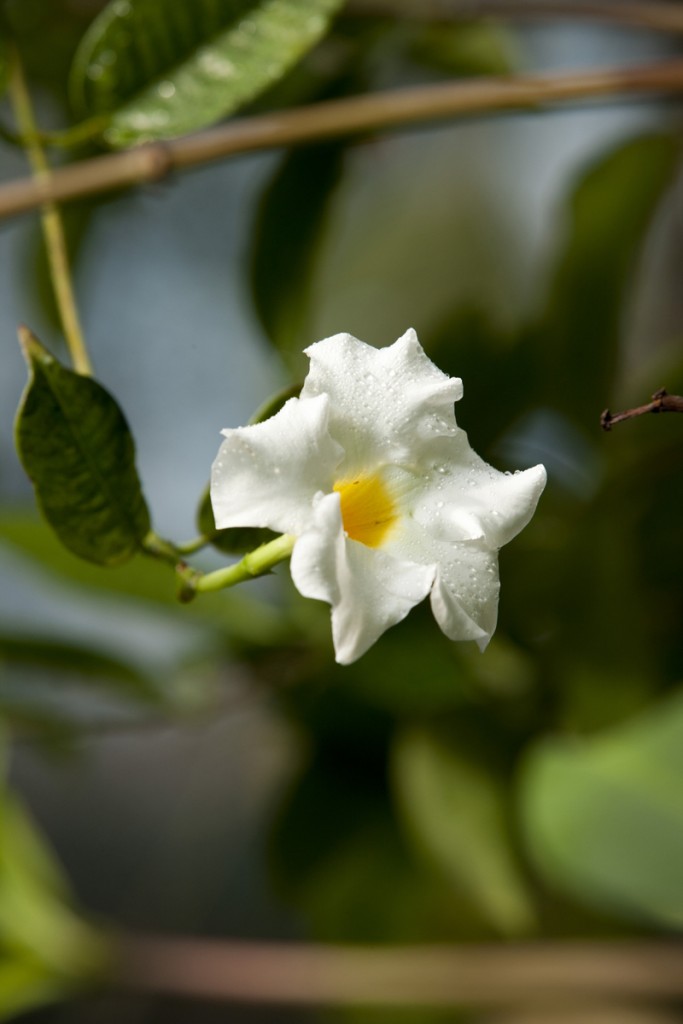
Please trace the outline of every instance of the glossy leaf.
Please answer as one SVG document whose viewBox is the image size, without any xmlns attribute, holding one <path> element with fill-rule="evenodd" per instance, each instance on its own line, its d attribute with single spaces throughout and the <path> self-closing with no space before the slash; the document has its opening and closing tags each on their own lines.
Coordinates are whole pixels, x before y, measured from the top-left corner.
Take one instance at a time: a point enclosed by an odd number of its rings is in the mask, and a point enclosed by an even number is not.
<svg viewBox="0 0 683 1024">
<path fill-rule="evenodd" d="M 458 756 L 442 742 L 425 732 L 410 731 L 399 736 L 394 749 L 393 768 L 394 787 L 401 815 L 414 842 L 441 870 L 459 890 L 467 892 L 494 926 L 503 933 L 512 935 L 528 933 L 534 927 L 534 912 L 520 871 L 516 864 L 506 826 L 503 795 L 495 781 L 474 763 Z"/>
<path fill-rule="evenodd" d="M 19 409 L 16 425 L 16 445 L 23 465 L 34 485 L 38 503 L 44 515 L 64 545 L 79 557 L 104 565 L 114 565 L 125 561 L 135 554 L 150 527 L 149 515 L 135 467 L 133 439 L 123 414 L 113 397 L 95 381 L 63 368 L 28 331 L 23 331 L 22 341 L 30 372 L 30 379 Z"/>
<path fill-rule="evenodd" d="M 192 5 L 171 0 L 111 0 L 86 33 L 74 61 L 71 79 L 72 98 L 80 114 L 111 114 L 104 136 L 109 145 L 120 147 L 192 132 L 230 114 L 280 78 L 322 35 L 341 0 L 193 0 Z"/>
<path fill-rule="evenodd" d="M 314 271 L 329 209 L 342 173 L 345 149 L 342 143 L 328 143 L 290 152 L 283 160 L 260 200 L 254 231 L 254 244 L 251 256 L 251 285 L 255 308 L 267 335 L 274 345 L 288 354 L 299 353 L 307 344 L 317 340 L 307 334 L 306 330 Z"/>
<path fill-rule="evenodd" d="M 603 735 L 585 741 L 574 738 L 547 739 L 532 751 L 521 778 L 521 805 L 527 844 L 540 870 L 552 884 L 589 903 L 621 912 L 625 916 L 644 918 L 667 927 L 683 928 L 683 698 L 681 694 L 651 711 Z"/>
</svg>

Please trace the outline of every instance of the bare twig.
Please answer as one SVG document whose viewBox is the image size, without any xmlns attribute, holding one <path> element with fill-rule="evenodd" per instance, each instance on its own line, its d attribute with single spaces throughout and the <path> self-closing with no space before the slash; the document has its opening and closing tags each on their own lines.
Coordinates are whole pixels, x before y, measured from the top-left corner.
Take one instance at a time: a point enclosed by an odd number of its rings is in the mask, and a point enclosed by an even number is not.
<svg viewBox="0 0 683 1024">
<path fill-rule="evenodd" d="M 600 418 L 600 423 L 604 431 L 610 431 L 614 424 L 638 417 L 647 413 L 683 412 L 683 396 L 671 395 L 664 389 L 660 389 L 652 395 L 652 401 L 643 405 L 614 414 L 608 409 L 604 410 Z"/>
<path fill-rule="evenodd" d="M 433 22 L 468 22 L 484 18 L 493 18 L 507 21 L 568 19 L 577 21 L 589 20 L 675 34 L 683 32 L 683 9 L 675 3 L 649 2 L 565 2 L 560 0 L 350 0 L 345 10 L 356 15 L 377 15 Z"/>
<path fill-rule="evenodd" d="M 181 170 L 242 153 L 297 144 L 428 121 L 517 110 L 538 110 L 556 104 L 602 97 L 619 97 L 625 94 L 674 93 L 683 91 L 683 59 L 652 64 L 617 68 L 604 68 L 573 73 L 485 78 L 389 91 L 327 102 L 234 121 L 208 131 L 162 143 L 151 143 L 125 152 L 92 159 L 53 172 L 49 181 L 19 180 L 0 186 L 0 218 L 28 211 L 47 201 L 63 201 L 161 179 L 174 170 Z"/>
<path fill-rule="evenodd" d="M 385 947 L 292 945 L 170 938 L 142 938 L 133 936 L 122 939 L 122 957 L 114 980 L 128 990 L 265 1004 L 314 1005 L 456 1006 L 495 1007 L 551 1001 L 550 1005 L 598 997 L 669 999 L 683 997 L 683 947 L 675 943 L 546 943 L 539 945 L 496 947 Z"/>
</svg>

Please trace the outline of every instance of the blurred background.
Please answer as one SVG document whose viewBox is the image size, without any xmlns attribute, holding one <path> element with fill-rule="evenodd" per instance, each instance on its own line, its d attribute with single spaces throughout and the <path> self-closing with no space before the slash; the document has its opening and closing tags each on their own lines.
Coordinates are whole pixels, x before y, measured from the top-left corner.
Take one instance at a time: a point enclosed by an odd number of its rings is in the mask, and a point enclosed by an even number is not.
<svg viewBox="0 0 683 1024">
<path fill-rule="evenodd" d="M 14 453 L 11 427 L 27 374 L 15 338 L 21 321 L 65 359 L 35 215 L 9 220 L 0 229 L 0 718 L 6 738 L 7 790 L 0 809 L 0 901 L 21 884 L 32 914 L 43 898 L 42 886 L 9 871 L 42 837 L 80 915 L 108 928 L 202 936 L 354 943 L 460 943 L 674 937 L 683 924 L 683 417 L 648 417 L 601 433 L 599 413 L 645 402 L 657 388 L 683 392 L 681 268 L 683 245 L 679 101 L 627 100 L 568 109 L 494 116 L 233 159 L 155 185 L 65 207 L 77 294 L 97 378 L 120 401 L 135 437 L 139 471 L 159 534 L 189 539 L 222 428 L 242 424 L 271 393 L 304 378 L 303 347 L 340 330 L 382 347 L 413 326 L 436 365 L 465 381 L 456 415 L 478 453 L 503 471 L 544 463 L 550 479 L 535 519 L 501 555 L 501 620 L 488 651 L 448 642 L 422 606 L 351 668 L 334 665 L 327 607 L 300 598 L 282 568 L 272 577 L 180 607 L 169 568 L 139 559 L 117 570 L 93 567 L 65 551 L 36 513 L 32 490 Z M 371 15 L 357 6 L 293 72 L 249 109 L 255 111 L 450 77 L 626 65 L 676 56 L 682 43 L 672 36 L 577 18 L 467 22 Z M 50 939 L 36 924 L 40 955 L 0 905 L 0 1013 L 24 1012 L 35 1022 L 125 1021 L 494 1021 L 493 1016 L 466 1010 L 265 1010 L 116 994 L 87 996 L 32 1010 L 52 969 Z M 67 123 L 66 76 L 76 44 L 102 3 L 69 0 L 5 0 L 44 127 Z M 602 1011 L 601 1020 L 682 1020 L 680 1005 L 669 1005 Z M 21 151 L 2 143 L 0 179 L 28 173 Z M 3 986 L 2 957 L 30 966 L 29 983 Z M 569 1020 L 558 1007 L 505 1020 Z M 216 551 L 194 559 L 203 569 L 225 563 Z"/>
</svg>

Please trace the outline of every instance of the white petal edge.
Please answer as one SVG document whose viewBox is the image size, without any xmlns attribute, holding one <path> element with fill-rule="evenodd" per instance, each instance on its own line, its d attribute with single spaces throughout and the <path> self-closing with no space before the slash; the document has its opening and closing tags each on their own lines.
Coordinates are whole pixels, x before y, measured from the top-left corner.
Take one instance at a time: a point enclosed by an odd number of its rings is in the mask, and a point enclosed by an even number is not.
<svg viewBox="0 0 683 1024">
<path fill-rule="evenodd" d="M 310 359 L 310 368 L 301 393 L 304 400 L 326 392 L 330 397 L 330 433 L 340 442 L 346 453 L 341 469 L 344 474 L 351 474 L 360 469 L 371 469 L 378 464 L 420 459 L 420 446 L 442 435 L 455 435 L 457 431 L 453 406 L 462 396 L 461 379 L 448 377 L 432 363 L 420 345 L 414 330 L 410 329 L 392 345 L 378 350 L 348 334 L 338 334 L 316 343 L 305 350 Z"/>
<path fill-rule="evenodd" d="M 278 532 L 298 535 L 306 529 L 313 516 L 313 497 L 319 491 L 331 491 L 343 450 L 330 436 L 328 429 L 329 401 L 325 394 L 309 400 L 290 399 L 276 415 L 261 423 L 222 431 L 225 437 L 212 468 L 211 500 L 218 529 L 247 526 L 268 527 Z"/>
<path fill-rule="evenodd" d="M 496 550 L 490 550 L 480 541 L 455 542 L 440 540 L 414 520 L 408 519 L 403 521 L 386 545 L 387 553 L 414 563 L 437 566 L 430 597 L 433 614 L 442 631 L 453 641 L 476 641 L 481 650 L 485 649 L 496 628 L 499 590 L 498 558 Z"/>
<path fill-rule="evenodd" d="M 415 517 L 435 536 L 445 540 L 483 540 L 490 549 L 498 549 L 515 537 L 528 523 L 532 517 L 547 480 L 546 468 L 540 464 L 523 471 L 504 473 L 485 463 L 470 447 L 466 434 L 462 430 L 456 438 L 438 440 L 430 449 L 430 468 L 414 512 Z"/>
<path fill-rule="evenodd" d="M 325 601 L 332 605 L 332 629 L 336 661 L 341 664 L 349 664 L 361 657 L 386 630 L 406 617 L 410 610 L 427 596 L 434 581 L 436 569 L 435 565 L 422 565 L 395 558 L 384 550 L 371 548 L 345 537 L 342 525 L 339 496 L 335 493 L 318 496 L 315 503 L 315 524 L 296 541 L 290 563 L 292 579 L 303 596 Z"/>
</svg>

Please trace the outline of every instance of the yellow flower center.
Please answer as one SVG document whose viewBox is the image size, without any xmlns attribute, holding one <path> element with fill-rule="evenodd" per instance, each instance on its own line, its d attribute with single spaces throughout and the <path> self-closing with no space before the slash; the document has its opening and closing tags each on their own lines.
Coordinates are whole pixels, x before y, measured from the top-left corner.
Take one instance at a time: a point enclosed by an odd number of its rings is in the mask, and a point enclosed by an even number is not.
<svg viewBox="0 0 683 1024">
<path fill-rule="evenodd" d="M 376 474 L 335 482 L 334 489 L 340 496 L 342 520 L 345 532 L 351 538 L 370 547 L 379 547 L 397 517 L 393 501 L 383 481 Z"/>
</svg>

